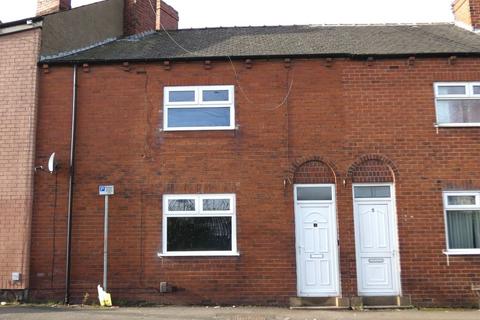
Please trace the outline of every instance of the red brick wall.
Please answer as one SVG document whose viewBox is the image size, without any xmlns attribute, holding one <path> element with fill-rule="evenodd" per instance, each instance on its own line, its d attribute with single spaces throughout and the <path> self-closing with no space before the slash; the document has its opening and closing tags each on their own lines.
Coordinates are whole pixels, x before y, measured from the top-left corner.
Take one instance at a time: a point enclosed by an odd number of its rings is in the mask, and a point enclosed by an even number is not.
<svg viewBox="0 0 480 320">
<path fill-rule="evenodd" d="M 296 292 L 295 244 L 292 182 L 308 181 L 305 173 L 317 174 L 320 181 L 332 181 L 324 163 L 336 173 L 342 292 L 344 296 L 356 296 L 355 250 L 351 180 L 370 178 L 369 170 L 375 170 L 382 180 L 395 180 L 403 295 L 411 295 L 417 305 L 463 305 L 477 301 L 469 288 L 471 282 L 480 282 L 480 256 L 451 256 L 449 266 L 443 253 L 445 242 L 442 190 L 461 189 L 480 189 L 478 153 L 480 128 L 434 128 L 435 112 L 432 83 L 436 81 L 478 81 L 480 73 L 480 59 L 459 58 L 452 66 L 446 58 L 430 59 L 418 58 L 410 67 L 404 59 L 375 61 L 369 65 L 362 61 L 336 60 L 330 68 L 321 60 L 295 60 L 289 69 L 279 60 L 256 60 L 250 70 L 241 62 L 234 62 L 239 75 L 238 85 L 229 63 L 214 62 L 212 69 L 206 70 L 201 62 L 174 63 L 170 71 L 161 64 L 134 64 L 128 72 L 119 65 L 89 67 L 91 72 L 79 74 L 77 164 L 74 206 L 72 260 L 72 289 L 77 300 L 87 292 L 93 295 L 102 277 L 103 199 L 97 195 L 98 184 L 115 183 L 116 193 L 110 200 L 110 287 L 114 298 L 146 299 L 164 303 L 285 304 Z M 52 67 L 50 73 L 40 75 L 42 84 L 38 122 L 37 161 L 43 161 L 53 149 L 58 152 L 62 168 L 57 177 L 57 199 L 55 203 L 55 176 L 39 175 L 34 186 L 36 191 L 31 263 L 32 293 L 36 298 L 49 297 L 55 292 L 61 296 L 64 285 L 65 226 L 70 107 L 71 67 Z M 237 193 L 238 257 L 159 258 L 156 253 L 161 250 L 162 198 L 163 193 Z M 209 85 L 236 84 L 236 130 L 216 132 L 161 132 L 164 85 Z M 161 295 L 158 291 L 160 281 L 167 281 L 181 290 Z M 284 99 L 292 80 L 293 87 L 285 105 L 278 106 Z"/>
<path fill-rule="evenodd" d="M 53 13 L 64 10 L 69 10 L 71 7 L 71 0 L 37 0 L 37 8 L 36 15 L 39 16 L 48 14 Z"/>
<path fill-rule="evenodd" d="M 380 160 L 366 160 L 356 165 L 352 170 L 352 176 L 351 174 L 352 183 L 377 183 L 394 182 L 394 178 L 393 173 L 391 169 L 388 164 Z"/>
<path fill-rule="evenodd" d="M 32 192 L 33 184 L 33 177 L 37 92 L 37 72 L 36 63 L 39 51 L 40 39 L 40 28 L 18 33 L 0 36 L 0 183 L 0 289 L 21 289 L 28 288 L 29 278 L 29 261 L 30 227 L 33 196 Z M 12 283 L 12 272 L 22 272 L 21 281 Z"/>
<path fill-rule="evenodd" d="M 296 170 L 294 174 L 294 184 L 335 184 L 335 175 L 331 168 L 326 164 L 320 161 L 312 160 L 303 164 L 298 168 Z"/>
</svg>

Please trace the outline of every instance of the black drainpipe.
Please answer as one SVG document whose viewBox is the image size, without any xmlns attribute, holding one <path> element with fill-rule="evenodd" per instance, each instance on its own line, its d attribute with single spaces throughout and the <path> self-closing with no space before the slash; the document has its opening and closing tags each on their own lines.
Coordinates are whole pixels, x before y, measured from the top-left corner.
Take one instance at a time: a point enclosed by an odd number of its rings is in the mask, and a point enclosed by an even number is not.
<svg viewBox="0 0 480 320">
<path fill-rule="evenodd" d="M 75 147 L 76 125 L 77 94 L 77 66 L 76 63 L 73 67 L 73 83 L 72 108 L 71 131 L 70 159 L 69 166 L 69 180 L 68 201 L 67 224 L 67 231 L 66 254 L 66 267 L 65 290 L 65 296 L 64 300 L 65 304 L 69 304 L 70 292 L 70 284 L 71 262 L 72 219 L 73 196 L 74 182 L 74 167 Z"/>
</svg>

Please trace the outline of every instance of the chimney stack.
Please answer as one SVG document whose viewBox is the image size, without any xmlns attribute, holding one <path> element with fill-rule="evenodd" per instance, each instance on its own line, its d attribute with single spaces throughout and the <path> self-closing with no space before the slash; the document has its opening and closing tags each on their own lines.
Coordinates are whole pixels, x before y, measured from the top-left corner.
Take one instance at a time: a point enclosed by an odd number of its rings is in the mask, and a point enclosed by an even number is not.
<svg viewBox="0 0 480 320">
<path fill-rule="evenodd" d="M 125 0 L 124 9 L 124 34 L 129 35 L 136 34 L 151 30 L 163 30 L 162 26 L 168 30 L 178 29 L 178 20 L 179 22 L 178 12 L 172 7 L 160 0 Z"/>
<path fill-rule="evenodd" d="M 466 28 L 473 31 L 476 31 L 480 29 L 480 0 L 455 0 L 452 4 L 452 8 L 455 18 L 455 23 L 458 25 Z"/>
<path fill-rule="evenodd" d="M 155 29 L 158 30 L 174 30 L 178 29 L 179 15 L 177 11 L 171 6 L 161 0 L 157 0 L 157 11 Z"/>
<path fill-rule="evenodd" d="M 37 16 L 41 16 L 66 10 L 70 10 L 71 8 L 71 0 L 37 0 L 37 7 L 36 14 Z"/>
</svg>

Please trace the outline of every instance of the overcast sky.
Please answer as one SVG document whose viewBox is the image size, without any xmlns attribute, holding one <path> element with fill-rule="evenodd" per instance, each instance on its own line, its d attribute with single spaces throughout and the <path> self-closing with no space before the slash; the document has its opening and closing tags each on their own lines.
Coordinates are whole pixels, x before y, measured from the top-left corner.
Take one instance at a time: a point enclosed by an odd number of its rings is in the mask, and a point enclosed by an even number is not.
<svg viewBox="0 0 480 320">
<path fill-rule="evenodd" d="M 169 4 L 175 7 L 180 13 L 180 28 L 246 25 L 326 24 L 367 23 L 405 23 L 428 22 L 449 22 L 454 20 L 451 11 L 451 4 L 453 0 L 331 0 L 166 0 Z M 0 0 L 0 20 L 4 22 L 35 16 L 36 0 Z M 98 0 L 72 0 L 72 7 L 98 2 Z"/>
</svg>

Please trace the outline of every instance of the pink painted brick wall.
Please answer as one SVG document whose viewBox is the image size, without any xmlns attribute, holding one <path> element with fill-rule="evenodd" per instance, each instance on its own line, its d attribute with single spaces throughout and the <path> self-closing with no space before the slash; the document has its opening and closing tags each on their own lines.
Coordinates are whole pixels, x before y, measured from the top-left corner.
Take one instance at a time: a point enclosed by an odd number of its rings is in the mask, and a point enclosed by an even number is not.
<svg viewBox="0 0 480 320">
<path fill-rule="evenodd" d="M 28 287 L 31 213 L 32 209 L 33 162 L 35 134 L 37 94 L 37 63 L 40 41 L 40 28 L 27 31 L 0 36 L 0 260 L 0 289 L 23 289 Z M 17 282 L 11 282 L 11 272 L 22 272 L 21 281 Z"/>
</svg>

